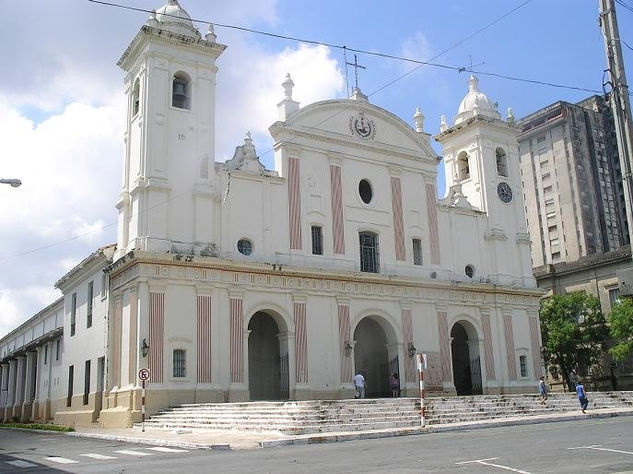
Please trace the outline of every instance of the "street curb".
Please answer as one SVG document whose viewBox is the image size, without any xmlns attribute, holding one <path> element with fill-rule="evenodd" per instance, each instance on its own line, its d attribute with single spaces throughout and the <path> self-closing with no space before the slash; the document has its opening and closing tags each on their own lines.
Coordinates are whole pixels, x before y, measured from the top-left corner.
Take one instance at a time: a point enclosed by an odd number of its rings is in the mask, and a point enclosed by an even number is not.
<svg viewBox="0 0 633 474">
<path fill-rule="evenodd" d="M 633 409 L 615 412 L 578 414 L 539 418 L 520 418 L 508 420 L 499 420 L 458 424 L 436 425 L 392 431 L 379 432 L 373 431 L 350 433 L 342 433 L 322 434 L 278 440 L 263 441 L 258 444 L 263 448 L 297 445 L 317 444 L 365 439 L 372 439 L 446 432 L 513 426 L 581 420 L 608 418 L 622 416 L 633 416 Z"/>
<path fill-rule="evenodd" d="M 72 432 L 64 433 L 64 434 L 71 437 L 98 439 L 104 440 L 124 442 L 125 443 L 179 448 L 186 449 L 198 449 L 221 450 L 232 450 L 229 444 L 207 444 L 189 443 L 176 440 L 160 439 L 134 438 L 134 437 L 93 433 Z"/>
</svg>

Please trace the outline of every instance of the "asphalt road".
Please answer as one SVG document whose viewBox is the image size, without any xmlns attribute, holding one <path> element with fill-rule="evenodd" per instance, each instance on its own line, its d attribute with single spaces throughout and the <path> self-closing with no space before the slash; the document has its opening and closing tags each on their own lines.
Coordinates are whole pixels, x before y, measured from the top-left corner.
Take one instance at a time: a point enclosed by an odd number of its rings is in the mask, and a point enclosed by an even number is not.
<svg viewBox="0 0 633 474">
<path fill-rule="evenodd" d="M 419 435 L 386 439 L 354 441 L 341 443 L 235 451 L 178 450 L 71 437 L 55 434 L 0 430 L 0 472 L 73 472 L 82 473 L 105 472 L 163 473 L 196 472 L 250 473 L 261 472 L 287 473 L 308 472 L 380 473 L 447 472 L 476 473 L 514 472 L 535 473 L 551 472 L 596 473 L 633 472 L 633 417 L 622 417 L 609 419 L 566 422 Z"/>
</svg>

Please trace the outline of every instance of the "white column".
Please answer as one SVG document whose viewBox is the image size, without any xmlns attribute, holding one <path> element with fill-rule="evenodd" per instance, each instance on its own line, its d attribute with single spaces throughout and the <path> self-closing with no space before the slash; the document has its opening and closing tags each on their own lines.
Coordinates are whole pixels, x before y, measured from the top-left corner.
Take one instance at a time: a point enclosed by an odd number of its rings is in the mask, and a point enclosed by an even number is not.
<svg viewBox="0 0 633 474">
<path fill-rule="evenodd" d="M 2 363 L 0 367 L 2 378 L 0 386 L 0 410 L 6 407 L 7 403 L 8 395 L 9 373 L 9 363 Z"/>
<path fill-rule="evenodd" d="M 36 367 L 37 353 L 34 351 L 28 351 L 26 358 L 25 385 L 24 392 L 23 403 L 30 403 L 34 398 L 33 393 L 34 385 L 35 387 Z"/>
<path fill-rule="evenodd" d="M 17 360 L 9 360 L 8 382 L 7 397 L 6 401 L 5 420 L 11 418 L 12 414 L 12 408 L 14 404 L 15 396 L 16 380 Z"/>
<path fill-rule="evenodd" d="M 17 361 L 16 385 L 15 389 L 15 393 L 14 406 L 21 406 L 24 400 L 24 392 L 26 369 L 26 356 L 18 356 Z"/>
</svg>

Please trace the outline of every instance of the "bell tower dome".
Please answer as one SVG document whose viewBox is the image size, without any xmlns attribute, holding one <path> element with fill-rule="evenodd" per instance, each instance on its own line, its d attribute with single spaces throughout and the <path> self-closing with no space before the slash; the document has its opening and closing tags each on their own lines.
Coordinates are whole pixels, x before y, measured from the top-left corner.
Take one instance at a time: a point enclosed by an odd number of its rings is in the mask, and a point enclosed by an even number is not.
<svg viewBox="0 0 633 474">
<path fill-rule="evenodd" d="M 189 253 L 200 247 L 207 248 L 218 240 L 219 231 L 213 227 L 219 193 L 214 164 L 215 132 L 215 89 L 216 61 L 227 46 L 217 43 L 213 28 L 203 37 L 194 25 L 189 15 L 177 0 L 168 0 L 166 4 L 151 14 L 117 63 L 126 73 L 125 80 L 128 105 L 125 137 L 125 158 L 121 196 L 116 206 L 119 211 L 117 258 L 135 249 L 162 253 L 174 251 Z"/>
</svg>

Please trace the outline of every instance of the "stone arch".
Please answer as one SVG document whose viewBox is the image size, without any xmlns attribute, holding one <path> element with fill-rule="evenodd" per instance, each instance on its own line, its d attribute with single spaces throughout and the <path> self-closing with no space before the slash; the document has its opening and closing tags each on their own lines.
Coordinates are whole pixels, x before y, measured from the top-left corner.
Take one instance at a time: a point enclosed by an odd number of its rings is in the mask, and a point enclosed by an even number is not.
<svg viewBox="0 0 633 474">
<path fill-rule="evenodd" d="M 474 395 L 483 393 L 481 366 L 481 332 L 477 323 L 469 316 L 463 315 L 456 318 L 451 327 L 449 332 L 451 340 L 451 357 L 453 372 L 453 379 L 457 395 Z"/>
<path fill-rule="evenodd" d="M 247 331 L 248 386 L 251 400 L 283 400 L 289 398 L 290 374 L 290 334 L 288 330 L 288 323 L 282 312 L 264 305 L 248 312 L 249 316 L 245 322 Z"/>
<path fill-rule="evenodd" d="M 367 385 L 366 395 L 373 398 L 378 397 L 390 396 L 389 377 L 392 373 L 401 374 L 400 363 L 402 356 L 402 336 L 398 326 L 390 316 L 382 311 L 367 310 L 355 317 L 355 321 L 351 328 L 351 333 L 354 349 L 353 357 L 355 373 L 362 372 L 365 378 Z"/>
</svg>

